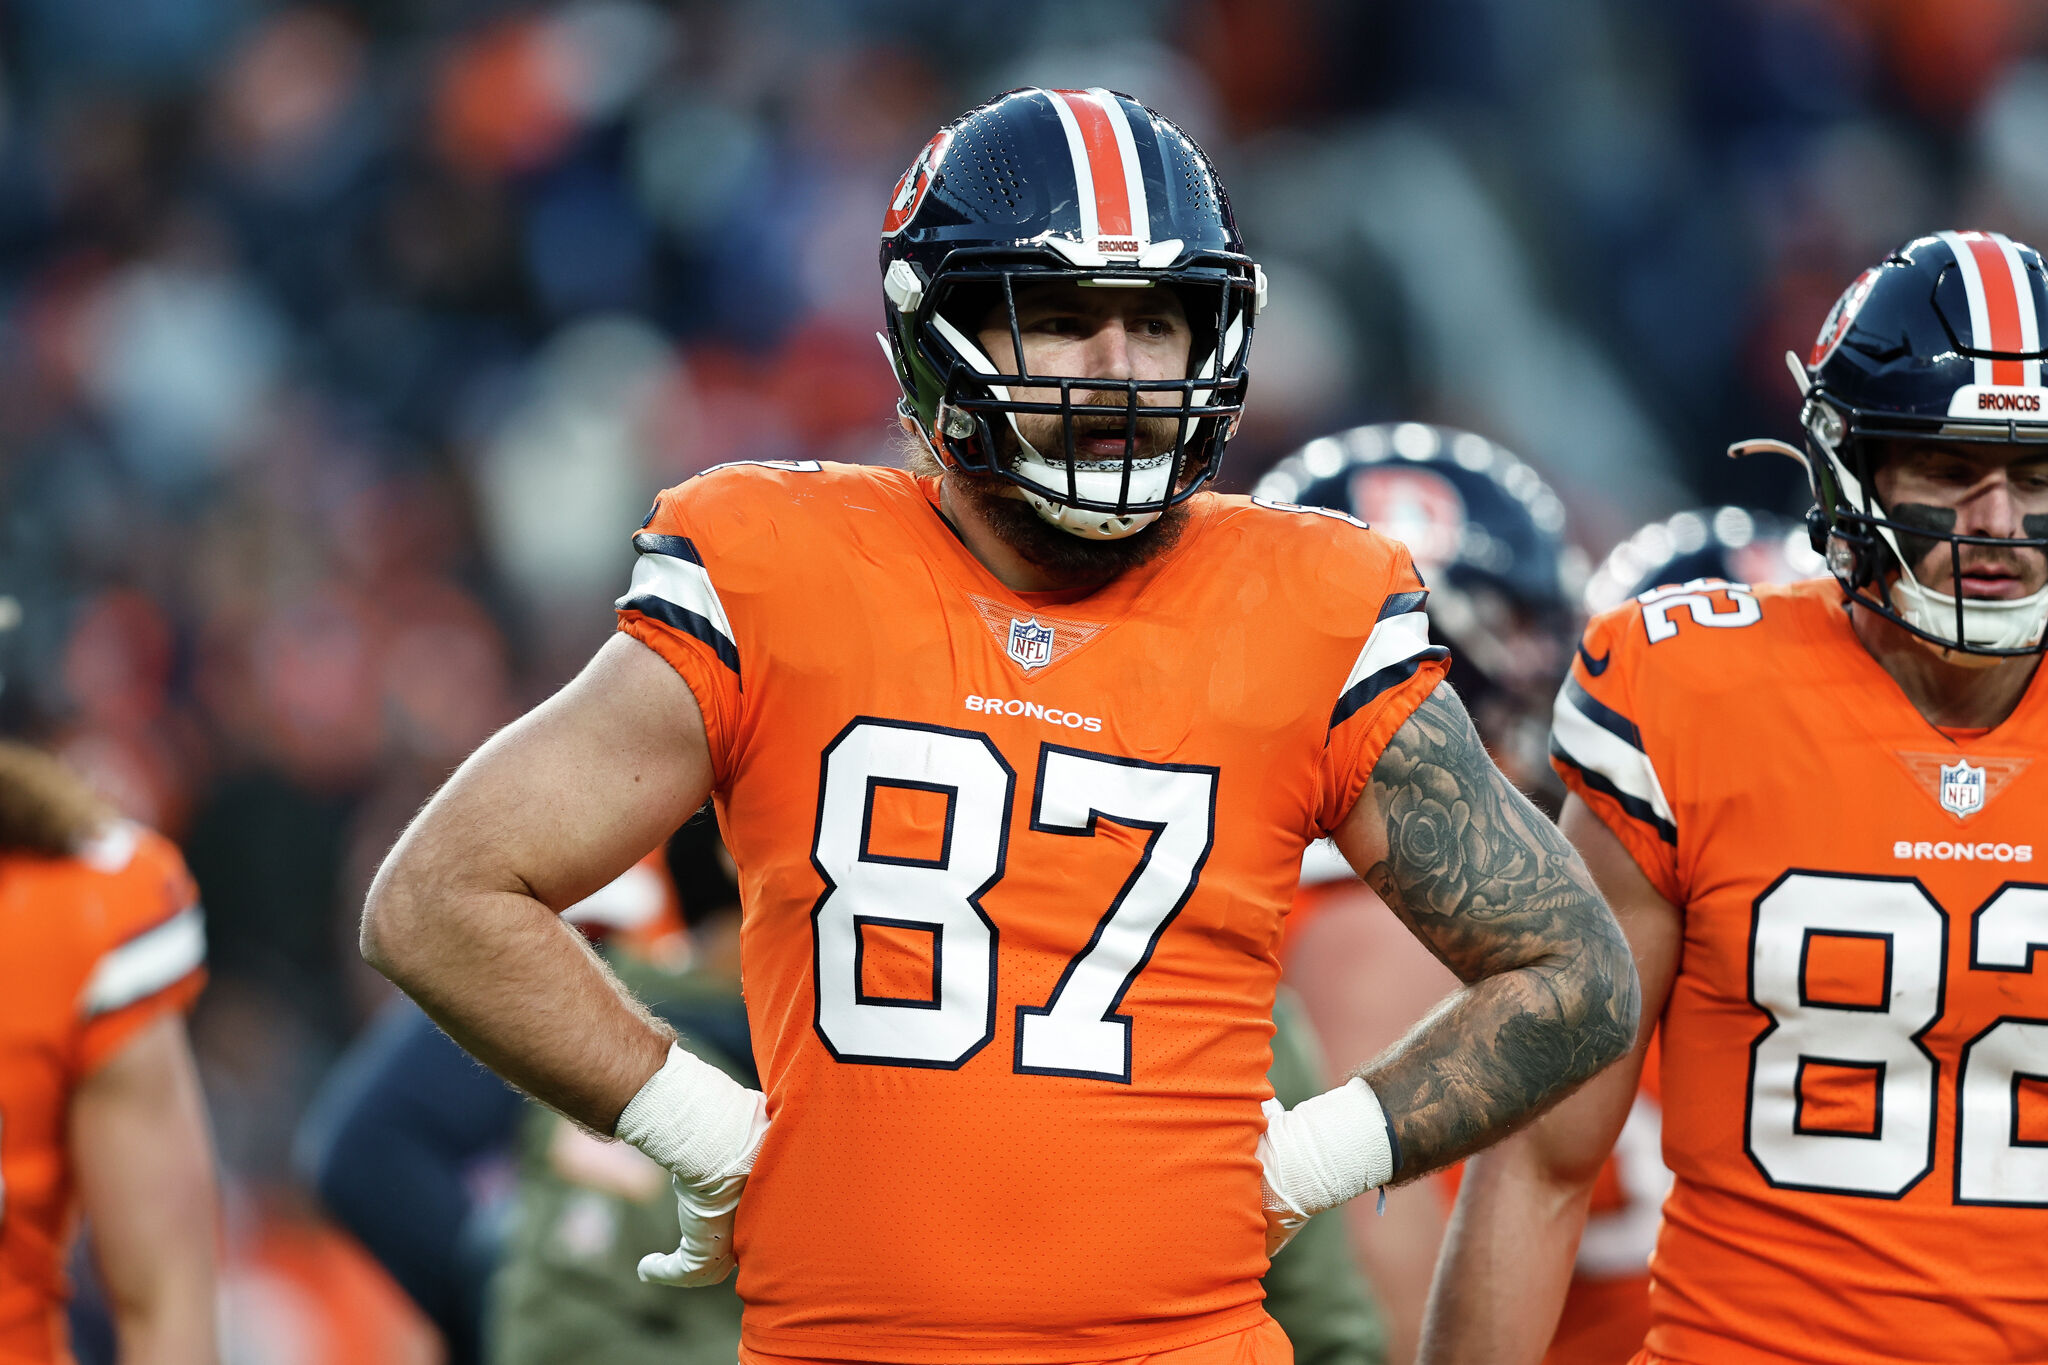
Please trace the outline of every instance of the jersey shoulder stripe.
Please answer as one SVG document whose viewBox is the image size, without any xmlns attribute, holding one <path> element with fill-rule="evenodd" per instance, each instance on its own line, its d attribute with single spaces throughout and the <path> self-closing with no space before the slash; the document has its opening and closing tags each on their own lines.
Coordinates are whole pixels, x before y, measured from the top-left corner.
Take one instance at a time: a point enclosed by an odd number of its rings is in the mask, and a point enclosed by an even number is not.
<svg viewBox="0 0 2048 1365">
<path fill-rule="evenodd" d="M 732 626 L 699 553 L 688 537 L 641 532 L 632 537 L 637 556 L 628 591 L 614 604 L 618 610 L 639 612 L 705 643 L 736 676 L 740 673 L 740 660 Z"/>
<path fill-rule="evenodd" d="M 1332 730 L 1386 692 L 1406 681 L 1426 662 L 1448 658 L 1448 649 L 1430 643 L 1427 617 L 1423 609 L 1428 592 L 1419 590 L 1389 594 L 1378 618 L 1344 683 L 1329 722 Z"/>
<path fill-rule="evenodd" d="M 1677 832 L 1673 811 L 1637 726 L 1629 718 L 1598 700 L 1573 676 L 1568 674 L 1555 703 L 1550 749 L 1553 758 L 1575 770 L 1587 786 L 1612 798 L 1627 814 L 1652 828 L 1667 843 L 1676 844 Z"/>
<path fill-rule="evenodd" d="M 95 964 L 80 997 L 81 1015 L 89 1020 L 128 1007 L 179 982 L 205 964 L 204 912 L 194 903 L 104 953 Z"/>
</svg>

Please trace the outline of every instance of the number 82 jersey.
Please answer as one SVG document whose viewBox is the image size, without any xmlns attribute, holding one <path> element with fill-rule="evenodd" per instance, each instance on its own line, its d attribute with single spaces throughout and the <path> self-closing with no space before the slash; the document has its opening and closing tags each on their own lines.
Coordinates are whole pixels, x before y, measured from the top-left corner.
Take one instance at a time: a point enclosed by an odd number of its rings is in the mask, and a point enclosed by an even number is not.
<svg viewBox="0 0 2048 1365">
<path fill-rule="evenodd" d="M 1753 590 L 1712 579 L 1654 591 L 1593 621 L 1555 708 L 1553 764 L 1684 918 L 1682 963 L 1661 1021 L 1665 1157 L 1675 1176 L 1653 1262 L 1650 1351 L 1678 1362 L 2048 1362 L 2048 966 L 2034 952 L 2047 944 L 2048 685 L 2038 676 L 2010 719 L 1988 732 L 1941 731 L 1927 723 L 1857 639 L 1832 578 Z"/>
<path fill-rule="evenodd" d="M 1014 594 L 990 576 L 940 518 L 935 487 L 898 471 L 807 465 L 717 469 L 663 494 L 645 528 L 620 623 L 689 681 L 706 719 L 721 825 L 741 871 L 745 995 L 773 1122 L 735 1222 L 745 1345 L 756 1353 L 841 1360 L 1035 1362 L 1117 1359 L 1192 1345 L 1259 1324 L 1264 1259 L 1257 1159 L 1280 931 L 1306 845 L 1348 814 L 1386 742 L 1443 674 L 1406 550 L 1346 517 L 1199 493 L 1170 547 L 1091 594 Z"/>
</svg>

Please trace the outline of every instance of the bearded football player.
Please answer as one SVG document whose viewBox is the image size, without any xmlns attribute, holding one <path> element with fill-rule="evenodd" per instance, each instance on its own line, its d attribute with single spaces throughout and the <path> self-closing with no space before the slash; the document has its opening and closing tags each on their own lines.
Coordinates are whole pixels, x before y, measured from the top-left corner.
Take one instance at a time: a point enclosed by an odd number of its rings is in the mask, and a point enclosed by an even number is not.
<svg viewBox="0 0 2048 1365">
<path fill-rule="evenodd" d="M 2036 869 L 2048 786 L 2048 699 L 2038 673 L 2048 612 L 2047 278 L 2037 251 L 1993 232 L 1941 232 L 1909 243 L 1849 285 L 1804 363 L 1793 358 L 1806 443 L 1742 442 L 1804 460 L 1817 503 L 1808 520 L 1832 577 L 1772 588 L 1700 579 L 1648 592 L 1592 621 L 1556 706 L 1552 756 L 1571 792 L 1562 821 L 1628 928 L 1645 987 L 1644 1036 L 1660 1022 L 1665 1157 L 1676 1179 L 1663 1208 L 1642 1362 L 1830 1365 L 2044 1360 L 2048 1347 L 2048 971 L 2037 972 L 2034 948 L 2048 943 L 2048 890 Z M 1590 1182 L 1627 1114 L 1642 1050 L 1520 1136 L 1470 1165 L 1433 1293 L 1425 1358 L 1438 1363 L 1535 1361 L 1555 1315 Z"/>
<path fill-rule="evenodd" d="M 718 468 L 661 494 L 641 531 L 618 634 L 572 684 L 477 752 L 417 819 L 379 872 L 362 924 L 365 953 L 481 1059 L 578 1122 L 636 1144 L 674 1174 L 684 1238 L 640 1273 L 683 1286 L 739 1274 L 743 1360 L 1279 1362 L 1290 1349 L 1258 1301 L 1268 1258 L 1310 1214 L 1461 1157 L 1525 1120 L 1626 1050 L 1636 1031 L 1636 986 L 1625 943 L 1576 854 L 1488 761 L 1425 629 L 1425 590 L 1402 547 L 1346 519 L 1208 492 L 1242 408 L 1262 285 L 1209 159 L 1168 119 L 1116 92 L 1025 89 L 975 109 L 928 142 L 889 199 L 883 224 L 884 343 L 908 419 L 936 467 L 926 473 L 798 462 Z M 1281 927 L 1306 844 L 1325 834 L 1464 981 L 1449 1002 L 1341 1086 L 1281 1111 L 1265 1081 Z M 694 1058 L 611 981 L 554 912 L 621 871 L 710 795 L 741 876 L 743 970 L 762 1092 Z"/>
</svg>

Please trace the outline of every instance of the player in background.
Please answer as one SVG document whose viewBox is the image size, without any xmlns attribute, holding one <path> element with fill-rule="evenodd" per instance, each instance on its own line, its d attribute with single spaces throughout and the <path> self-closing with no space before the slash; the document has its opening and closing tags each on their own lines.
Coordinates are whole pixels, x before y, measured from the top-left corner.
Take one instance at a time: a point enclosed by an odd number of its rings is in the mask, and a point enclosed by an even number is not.
<svg viewBox="0 0 2048 1365">
<path fill-rule="evenodd" d="M 1587 579 L 1583 598 L 1589 615 L 1607 612 L 1644 593 L 1705 578 L 1756 586 L 1825 577 L 1829 573 L 1824 558 L 1812 548 L 1812 533 L 1805 523 L 1762 509 L 1725 505 L 1689 509 L 1647 524 L 1617 543 Z"/>
<path fill-rule="evenodd" d="M 571 685 L 474 754 L 401 839 L 371 890 L 364 951 L 471 1050 L 572 1119 L 630 1140 L 671 1170 L 685 1217 L 682 1246 L 641 1273 L 696 1284 L 739 1269 L 744 1359 L 1285 1361 L 1291 1351 L 1260 1305 L 1259 1275 L 1301 1219 L 1396 1178 L 1424 1174 L 1496 1138 L 1612 1060 L 1635 1034 L 1636 988 L 1625 945 L 1570 849 L 1488 761 L 1426 635 L 1423 588 L 1399 545 L 1346 519 L 1204 492 L 1241 411 L 1260 283 L 1207 157 L 1165 118 L 1110 91 L 1015 90 L 940 131 L 900 181 L 883 220 L 886 338 L 909 424 L 930 449 L 923 473 L 799 462 L 719 468 L 662 494 L 644 526 L 617 637 Z M 1326 833 L 1467 983 L 1393 1049 L 1337 1088 L 1282 1112 L 1265 1083 L 1280 930 L 1307 842 Z M 554 911 L 607 879 L 712 794 L 741 878 L 749 1011 L 765 1095 L 696 1060 L 620 991 Z"/>
<path fill-rule="evenodd" d="M 2048 894 L 2035 867 L 2048 786 L 2048 695 L 2038 673 L 2048 606 L 2048 396 L 2042 373 L 2048 284 L 2037 252 L 1991 232 L 1944 232 L 1912 241 L 1849 285 L 1796 374 L 1807 449 L 1749 441 L 1805 461 L 1817 504 L 1809 520 L 1833 577 L 1770 588 L 1698 581 L 1648 593 L 1592 621 L 1556 707 L 1553 756 L 1572 793 L 1562 819 L 1625 921 L 1646 987 L 1642 1037 L 1660 1036 L 1666 1160 L 1675 1176 L 1659 1235 L 1643 1360 L 1742 1365 L 2026 1361 L 2048 1358 L 2048 1020 L 2048 973 L 2036 972 L 2035 948 L 2048 943 Z M 1642 1050 L 1512 1141 L 1469 1165 L 1432 1298 L 1423 1354 L 1430 1363 L 1535 1361 L 1555 1316 L 1590 1183 L 1627 1115 Z"/>
<path fill-rule="evenodd" d="M 1653 1040 L 1646 1055 L 1640 1086 L 1611 1154 L 1591 1183 L 1586 1224 L 1574 1257 L 1574 1270 L 1543 1365 L 1625 1365 L 1640 1347 L 1649 1326 L 1650 1260 L 1658 1230 L 1661 1206 L 1673 1178 L 1662 1157 L 1662 1109 L 1658 1050 Z M 1686 510 L 1640 528 L 1614 547 L 1586 581 L 1586 610 L 1596 615 L 1658 588 L 1708 579 L 1756 586 L 1825 576 L 1826 568 L 1805 525 L 1766 511 L 1725 505 Z"/>
<path fill-rule="evenodd" d="M 294 1161 L 336 1221 L 358 1240 L 431 1321 L 441 1336 L 449 1365 L 476 1365 L 484 1359 L 483 1319 L 490 1280 L 497 1267 L 504 1233 L 503 1209 L 478 1193 L 493 1186 L 489 1171 L 509 1168 L 516 1133 L 528 1107 L 519 1094 L 464 1053 L 410 1002 L 401 998 L 390 1002 L 327 1072 L 295 1138 Z M 723 895 L 697 820 L 685 824 L 669 842 L 563 913 L 563 919 L 612 952 L 658 963 L 678 954 L 684 933 L 682 898 L 701 901 Z"/>
<path fill-rule="evenodd" d="M 113 816 L 74 775 L 48 756 L 18 743 L 0 741 L 0 1361 L 10 1365 L 69 1365 L 63 1264 L 81 1212 L 90 1222 L 97 1269 L 123 1361 L 199 1365 L 215 1361 L 216 1220 L 214 1166 L 203 1102 L 182 1019 L 203 986 L 204 934 L 195 889 L 176 850 L 162 837 Z"/>
<path fill-rule="evenodd" d="M 1428 613 L 1431 638 L 1450 649 L 1450 676 L 1490 754 L 1513 782 L 1552 812 L 1562 792 L 1546 761 L 1548 711 L 1578 629 L 1577 597 L 1586 577 L 1585 556 L 1567 537 L 1564 506 L 1533 469 L 1506 449 L 1475 433 L 1421 423 L 1365 425 L 1313 440 L 1261 477 L 1254 496 L 1343 511 L 1404 544 L 1431 591 Z M 1394 1043 L 1412 1022 L 1459 986 L 1456 976 L 1406 929 L 1327 841 L 1316 843 L 1306 859 L 1283 950 L 1284 972 L 1331 1056 L 1368 1058 Z M 1382 1216 L 1364 1202 L 1347 1208 L 1353 1243 L 1388 1319 L 1390 1360 L 1412 1362 L 1449 1200 L 1424 1187 L 1389 1200 Z"/>
</svg>

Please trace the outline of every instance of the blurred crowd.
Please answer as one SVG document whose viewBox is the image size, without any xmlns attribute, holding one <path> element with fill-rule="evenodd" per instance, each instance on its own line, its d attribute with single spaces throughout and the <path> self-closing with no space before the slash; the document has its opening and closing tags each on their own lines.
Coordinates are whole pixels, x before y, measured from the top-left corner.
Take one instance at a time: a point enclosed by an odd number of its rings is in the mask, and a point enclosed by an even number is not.
<svg viewBox="0 0 2048 1365">
<path fill-rule="evenodd" d="M 0 582 L 24 609 L 4 662 L 6 726 L 54 745 L 127 809 L 184 844 L 208 909 L 214 980 L 194 1025 L 244 1255 L 236 1360 L 403 1359 L 323 1343 L 305 1285 L 354 1284 L 345 1249 L 323 1239 L 290 1163 L 291 1136 L 310 1090 L 383 993 L 352 950 L 364 885 L 403 820 L 479 739 L 564 679 L 602 639 L 650 493 L 712 463 L 750 456 L 893 460 L 891 382 L 877 349 L 876 236 L 886 190 L 940 120 L 1016 84 L 1110 85 L 1172 114 L 1212 152 L 1274 291 L 1254 349 L 1251 409 L 1224 480 L 1237 489 L 1320 430 L 1395 417 L 1453 423 L 1497 438 L 1545 472 L 1595 558 L 1644 520 L 1705 500 L 1797 513 L 1804 485 L 1791 464 L 1733 465 L 1718 454 L 1732 438 L 1794 431 L 1782 352 L 1805 348 L 1841 285 L 1898 241 L 1941 226 L 1990 226 L 2041 245 L 2048 218 L 2048 10 L 2017 0 L 1143 0 L 586 0 L 518 5 L 487 0 L 14 0 L 0 12 Z"/>
</svg>

